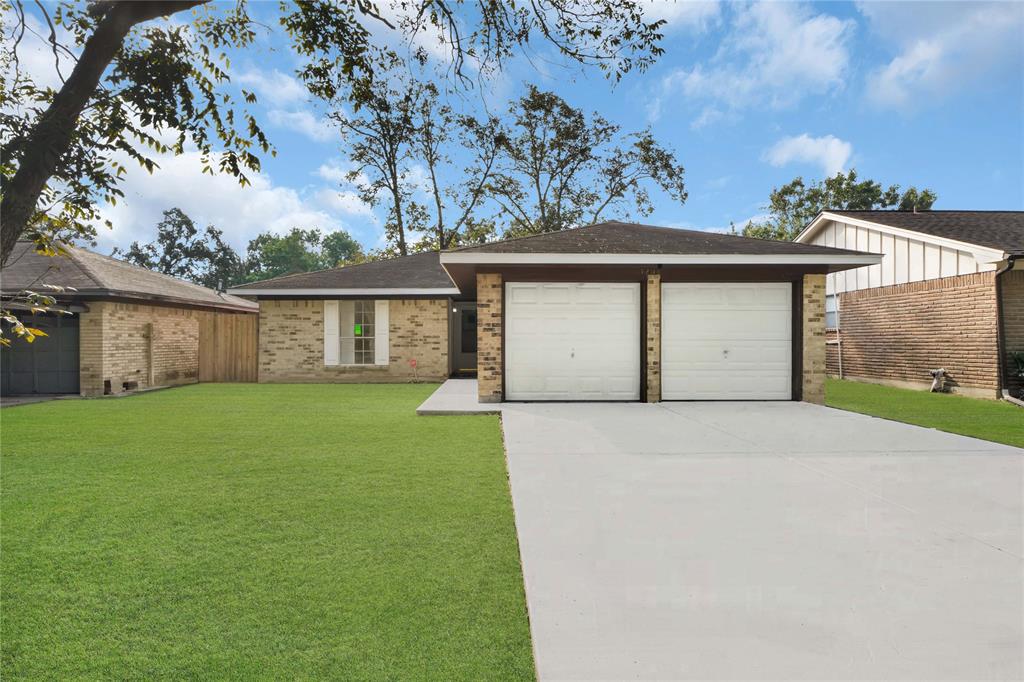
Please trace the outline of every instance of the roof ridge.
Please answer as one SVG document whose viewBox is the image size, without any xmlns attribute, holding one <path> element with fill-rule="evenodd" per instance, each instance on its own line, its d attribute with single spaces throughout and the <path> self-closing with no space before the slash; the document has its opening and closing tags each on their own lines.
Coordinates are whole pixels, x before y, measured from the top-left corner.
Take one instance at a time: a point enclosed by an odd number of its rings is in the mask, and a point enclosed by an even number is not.
<svg viewBox="0 0 1024 682">
<path fill-rule="evenodd" d="M 470 244 L 447 250 L 444 252 L 455 252 L 487 245 L 520 241 L 557 234 L 580 230 L 608 224 L 612 224 L 619 221 L 602 221 L 602 222 L 550 231 L 498 240 L 481 244 Z"/>
<path fill-rule="evenodd" d="M 70 258 L 97 287 L 102 288 L 105 286 L 99 277 L 80 257 L 80 253 L 89 253 L 87 250 L 61 242 L 62 247 L 68 252 Z"/>
</svg>

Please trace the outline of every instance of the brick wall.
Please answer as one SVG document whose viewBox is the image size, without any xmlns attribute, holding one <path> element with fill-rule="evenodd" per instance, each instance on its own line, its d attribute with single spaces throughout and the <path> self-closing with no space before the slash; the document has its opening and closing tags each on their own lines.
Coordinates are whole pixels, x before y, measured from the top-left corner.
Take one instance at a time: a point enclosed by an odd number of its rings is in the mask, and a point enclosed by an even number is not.
<svg viewBox="0 0 1024 682">
<path fill-rule="evenodd" d="M 366 366 L 324 366 L 323 300 L 260 300 L 259 361 L 259 382 L 264 383 L 327 383 L 404 382 L 416 380 L 440 381 L 448 378 L 448 307 L 446 299 L 389 300 L 389 364 Z M 409 362 L 416 359 L 415 369 Z"/>
<path fill-rule="evenodd" d="M 502 292 L 503 284 L 501 274 L 477 274 L 478 394 L 479 402 L 501 402 L 503 393 L 502 376 Z"/>
<path fill-rule="evenodd" d="M 1024 270 L 1012 270 L 1001 275 L 1004 344 L 1006 353 L 1005 364 L 1007 371 L 1007 386 L 1014 396 L 1020 396 L 1024 386 L 1024 378 L 1016 377 L 1015 372 L 1016 366 L 1011 355 L 1012 352 L 1024 352 Z"/>
<path fill-rule="evenodd" d="M 660 367 L 661 337 L 661 274 L 652 273 L 647 275 L 646 313 L 647 317 L 646 324 L 646 392 L 647 402 L 659 402 L 661 398 Z"/>
<path fill-rule="evenodd" d="M 843 373 L 846 378 L 925 388 L 930 385 L 929 369 L 946 368 L 950 390 L 994 398 L 998 382 L 997 347 L 997 312 L 993 271 L 882 287 L 839 294 Z"/>
<path fill-rule="evenodd" d="M 136 382 L 139 388 L 196 383 L 198 375 L 198 312 L 188 309 L 104 301 L 89 303 L 89 310 L 80 315 L 80 382 L 82 395 L 103 395 L 105 382 L 109 381 L 112 394 L 122 392 L 124 382 Z"/>
<path fill-rule="evenodd" d="M 802 298 L 802 400 L 810 403 L 825 404 L 824 386 L 826 367 L 825 323 L 825 274 L 808 274 L 803 276 Z"/>
<path fill-rule="evenodd" d="M 838 340 L 838 332 L 834 329 L 826 329 L 826 375 L 835 377 L 839 376 L 840 372 L 839 353 L 838 344 L 834 343 Z"/>
</svg>

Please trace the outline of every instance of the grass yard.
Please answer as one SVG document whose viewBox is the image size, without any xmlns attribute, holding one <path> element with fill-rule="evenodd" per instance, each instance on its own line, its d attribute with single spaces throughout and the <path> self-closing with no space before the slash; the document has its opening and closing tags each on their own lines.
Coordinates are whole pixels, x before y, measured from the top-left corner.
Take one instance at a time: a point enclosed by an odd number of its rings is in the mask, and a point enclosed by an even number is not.
<svg viewBox="0 0 1024 682">
<path fill-rule="evenodd" d="M 826 404 L 833 407 L 1016 446 L 1024 448 L 1024 408 L 1002 401 L 969 398 L 957 395 L 933 393 L 828 378 L 826 385 Z"/>
<path fill-rule="evenodd" d="M 533 679 L 534 671 L 518 550 L 498 420 L 496 416 L 416 417 L 414 410 L 435 385 L 221 385 L 205 384 L 115 400 L 57 401 L 2 410 L 1 516 L 2 678 L 136 678 Z"/>
</svg>

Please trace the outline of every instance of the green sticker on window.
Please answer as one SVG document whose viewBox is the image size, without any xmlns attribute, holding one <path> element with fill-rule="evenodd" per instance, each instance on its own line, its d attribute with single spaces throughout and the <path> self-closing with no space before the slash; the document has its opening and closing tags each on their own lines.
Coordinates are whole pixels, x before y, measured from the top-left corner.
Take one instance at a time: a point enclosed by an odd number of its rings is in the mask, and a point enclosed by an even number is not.
<svg viewBox="0 0 1024 682">
<path fill-rule="evenodd" d="M 361 336 L 362 334 L 362 325 L 360 324 L 355 324 L 354 327 L 354 336 Z"/>
</svg>

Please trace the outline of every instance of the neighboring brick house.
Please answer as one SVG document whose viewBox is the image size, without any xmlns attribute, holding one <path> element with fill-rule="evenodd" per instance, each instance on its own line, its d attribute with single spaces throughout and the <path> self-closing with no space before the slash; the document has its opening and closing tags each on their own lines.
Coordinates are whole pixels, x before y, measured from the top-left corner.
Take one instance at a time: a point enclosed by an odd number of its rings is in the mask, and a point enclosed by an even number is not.
<svg viewBox="0 0 1024 682">
<path fill-rule="evenodd" d="M 825 275 L 879 262 L 879 256 L 846 250 L 684 230 L 611 222 L 558 232 L 272 279 L 230 289 L 233 294 L 256 298 L 260 307 L 259 381 L 264 382 L 396 382 L 443 379 L 461 373 L 477 375 L 480 401 L 593 400 L 823 400 L 825 368 Z"/>
<path fill-rule="evenodd" d="M 795 240 L 800 243 L 849 248 L 882 254 L 881 264 L 827 276 L 828 344 L 827 368 L 831 375 L 862 381 L 917 388 L 931 387 L 930 369 L 946 369 L 949 390 L 992 399 L 1006 389 L 1016 396 L 1024 389 L 1024 379 L 1018 376 L 1013 353 L 1024 353 L 1024 212 L 1016 211 L 826 211 L 817 216 Z"/>
<path fill-rule="evenodd" d="M 0 275 L 2 294 L 6 299 L 28 289 L 47 294 L 46 284 L 69 288 L 55 295 L 59 308 L 71 314 L 17 312 L 23 321 L 48 333 L 31 344 L 17 341 L 0 351 L 1 394 L 79 394 L 87 396 L 118 393 L 131 389 L 196 383 L 200 373 L 200 329 L 203 324 L 216 324 L 215 318 L 255 317 L 258 308 L 254 303 L 79 248 L 66 247 L 67 255 L 50 257 L 37 254 L 30 242 L 19 242 Z"/>
</svg>

